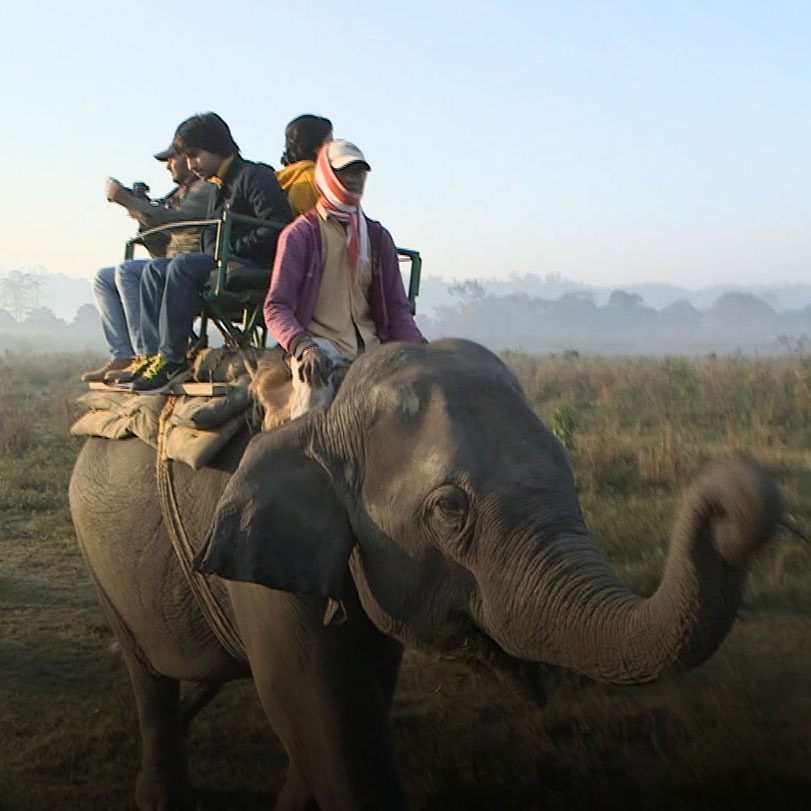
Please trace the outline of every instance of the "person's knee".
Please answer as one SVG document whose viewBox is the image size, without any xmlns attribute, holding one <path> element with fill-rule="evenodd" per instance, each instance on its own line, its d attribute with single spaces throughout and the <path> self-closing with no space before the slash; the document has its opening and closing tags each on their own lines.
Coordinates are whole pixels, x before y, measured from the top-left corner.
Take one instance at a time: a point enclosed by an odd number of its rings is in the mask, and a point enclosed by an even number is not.
<svg viewBox="0 0 811 811">
<path fill-rule="evenodd" d="M 141 269 L 141 284 L 149 286 L 162 285 L 167 273 L 167 266 L 161 263 L 155 262 L 149 262 Z"/>
<path fill-rule="evenodd" d="M 167 270 L 167 277 L 171 280 L 180 279 L 198 284 L 207 281 L 209 273 L 216 263 L 213 257 L 206 254 L 180 254 L 169 263 Z"/>
<path fill-rule="evenodd" d="M 114 288 L 115 286 L 115 268 L 111 266 L 109 267 L 103 267 L 96 272 L 93 283 L 94 290 L 104 292 Z"/>
<path fill-rule="evenodd" d="M 140 280 L 145 265 L 143 261 L 133 260 L 125 261 L 115 267 L 115 278 L 117 283 Z"/>
</svg>

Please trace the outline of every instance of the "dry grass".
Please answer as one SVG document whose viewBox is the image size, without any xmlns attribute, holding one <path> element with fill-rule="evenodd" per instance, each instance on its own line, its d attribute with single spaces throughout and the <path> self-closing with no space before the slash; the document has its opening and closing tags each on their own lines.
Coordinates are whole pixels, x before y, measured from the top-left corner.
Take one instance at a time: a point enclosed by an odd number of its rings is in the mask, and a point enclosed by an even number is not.
<svg viewBox="0 0 811 811">
<path fill-rule="evenodd" d="M 541 710 L 499 683 L 454 662 L 408 652 L 391 722 L 399 766 L 414 811 L 497 809 L 793 809 L 806 806 L 811 793 L 811 649 L 811 547 L 786 535 L 754 567 L 742 617 L 716 656 L 697 670 L 640 688 L 619 688 L 589 683 L 562 672 L 548 674 L 549 705 Z M 73 539 L 64 490 L 79 443 L 66 436 L 81 369 L 95 365 L 95 359 L 42 356 L 28 359 L 3 358 L 0 368 L 7 383 L 0 393 L 0 414 L 26 411 L 29 433 L 0 421 L 0 804 L 2 811 L 131 809 L 138 747 L 137 724 L 126 673 L 108 649 L 111 639 Z M 802 529 L 810 537 L 809 402 L 810 365 L 802 356 L 778 359 L 706 358 L 693 361 L 585 358 L 572 354 L 547 358 L 509 357 L 540 414 L 564 434 L 572 452 L 586 520 L 625 581 L 644 595 L 655 588 L 664 558 L 670 519 L 682 489 L 708 459 L 745 450 L 772 468 Z M 263 718 L 250 683 L 230 685 L 196 721 L 190 741 L 193 777 L 205 809 L 265 809 L 272 806 L 284 772 L 285 756 Z"/>
</svg>

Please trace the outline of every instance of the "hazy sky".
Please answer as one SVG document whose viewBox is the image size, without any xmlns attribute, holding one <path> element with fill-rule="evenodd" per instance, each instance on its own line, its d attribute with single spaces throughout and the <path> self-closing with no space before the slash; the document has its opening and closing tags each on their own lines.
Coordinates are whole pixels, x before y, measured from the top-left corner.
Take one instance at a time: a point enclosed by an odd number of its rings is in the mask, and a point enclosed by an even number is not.
<svg viewBox="0 0 811 811">
<path fill-rule="evenodd" d="M 337 135 L 357 142 L 373 167 L 364 201 L 365 211 L 388 226 L 399 245 L 422 250 L 426 274 L 459 279 L 554 273 L 602 287 L 642 281 L 667 281 L 695 288 L 717 283 L 807 281 L 811 258 L 811 111 L 811 2 L 741 0 L 497 2 L 434 0 L 282 3 L 196 0 L 191 3 L 36 0 L 7 4 L 2 15 L 0 60 L 1 136 L 5 180 L 0 205 L 0 271 L 38 266 L 90 279 L 98 266 L 118 261 L 134 222 L 102 196 L 105 176 L 146 181 L 158 196 L 171 188 L 167 172 L 151 155 L 169 144 L 176 125 L 191 114 L 214 109 L 228 121 L 244 157 L 279 165 L 285 123 L 302 112 L 331 117 Z"/>
</svg>

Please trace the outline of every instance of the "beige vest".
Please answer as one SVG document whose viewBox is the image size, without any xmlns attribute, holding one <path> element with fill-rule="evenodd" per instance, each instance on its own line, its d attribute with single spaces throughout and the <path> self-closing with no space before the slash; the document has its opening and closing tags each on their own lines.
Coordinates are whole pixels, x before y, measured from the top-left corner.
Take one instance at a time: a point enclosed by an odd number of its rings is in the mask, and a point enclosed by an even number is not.
<svg viewBox="0 0 811 811">
<path fill-rule="evenodd" d="M 322 244 L 322 277 L 318 299 L 312 321 L 308 327 L 308 332 L 316 337 L 330 340 L 344 357 L 353 360 L 363 349 L 380 344 L 372 317 L 369 301 L 371 285 L 371 266 L 369 262 L 361 262 L 358 283 L 353 280 L 353 274 L 348 254 L 347 233 L 343 225 L 327 215 L 319 206 L 319 221 Z"/>
</svg>

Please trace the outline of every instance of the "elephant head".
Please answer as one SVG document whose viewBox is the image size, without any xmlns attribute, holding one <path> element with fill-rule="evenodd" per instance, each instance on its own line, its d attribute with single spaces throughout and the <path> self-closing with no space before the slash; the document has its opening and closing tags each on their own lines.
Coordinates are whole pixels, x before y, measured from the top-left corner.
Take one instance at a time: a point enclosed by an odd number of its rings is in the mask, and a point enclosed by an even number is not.
<svg viewBox="0 0 811 811">
<path fill-rule="evenodd" d="M 592 678 L 619 683 L 647 682 L 672 665 L 694 666 L 709 656 L 726 635 L 738 609 L 748 557 L 775 531 L 783 508 L 778 488 L 757 464 L 742 460 L 711 468 L 690 491 L 677 518 L 661 585 L 647 599 L 630 592 L 617 578 L 583 522 L 567 452 L 531 409 L 513 375 L 496 356 L 476 344 L 454 340 L 422 345 L 387 344 L 366 354 L 353 364 L 332 406 L 255 437 L 222 496 L 212 529 L 196 561 L 200 571 L 286 590 L 340 599 L 351 577 L 365 611 L 381 631 L 402 641 L 430 647 L 452 646 L 472 629 L 511 658 L 566 667 Z"/>
</svg>

